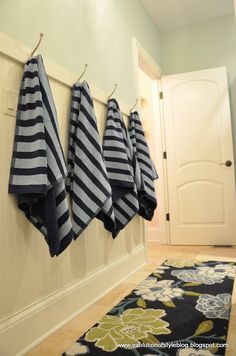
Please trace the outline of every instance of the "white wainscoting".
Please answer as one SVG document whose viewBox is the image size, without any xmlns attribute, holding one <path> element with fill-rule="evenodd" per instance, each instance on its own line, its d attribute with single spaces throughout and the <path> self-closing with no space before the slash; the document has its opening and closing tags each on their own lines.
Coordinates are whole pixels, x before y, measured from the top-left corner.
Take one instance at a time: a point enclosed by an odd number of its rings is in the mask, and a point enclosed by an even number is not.
<svg viewBox="0 0 236 356">
<path fill-rule="evenodd" d="M 110 234 L 104 230 L 102 223 L 95 219 L 84 232 L 61 256 L 54 258 L 49 257 L 47 245 L 41 235 L 26 219 L 16 206 L 15 198 L 8 194 L 8 181 L 15 127 L 15 117 L 19 88 L 23 71 L 23 64 L 31 50 L 24 47 L 14 40 L 0 33 L 0 161 L 1 168 L 0 181 L 0 241 L 1 245 L 0 254 L 0 356 L 11 356 L 22 355 L 46 337 L 98 299 L 143 265 L 146 261 L 146 234 L 143 220 L 138 215 L 114 241 Z M 71 89 L 72 84 L 76 81 L 78 74 L 74 74 L 45 58 L 44 59 L 45 66 L 49 77 L 58 115 L 60 133 L 63 149 L 67 152 L 67 144 Z M 107 93 L 89 83 L 94 99 L 99 131 L 102 137 L 105 123 Z M 129 107 L 123 103 L 119 104 L 126 120 L 129 112 Z"/>
</svg>

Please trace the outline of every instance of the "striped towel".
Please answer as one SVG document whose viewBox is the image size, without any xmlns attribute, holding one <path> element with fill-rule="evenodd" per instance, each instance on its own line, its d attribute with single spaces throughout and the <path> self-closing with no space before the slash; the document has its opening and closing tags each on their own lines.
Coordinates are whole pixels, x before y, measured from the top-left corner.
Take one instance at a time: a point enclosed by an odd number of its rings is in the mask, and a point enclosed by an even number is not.
<svg viewBox="0 0 236 356">
<path fill-rule="evenodd" d="M 142 187 L 139 191 L 139 200 L 140 208 L 139 213 L 143 218 L 147 220 L 151 220 L 154 214 L 154 212 L 157 206 L 157 203 L 154 185 L 154 180 L 158 178 L 158 176 L 154 165 L 150 157 L 149 149 L 146 140 L 142 126 L 139 116 L 137 112 L 131 112 L 129 120 L 129 129 L 128 127 L 130 137 L 139 166 L 140 166 L 142 182 Z"/>
<path fill-rule="evenodd" d="M 72 199 L 73 228 L 76 239 L 80 234 L 88 225 L 95 216 L 104 222 L 105 228 L 111 231 L 114 229 L 114 213 L 112 208 L 111 189 L 102 155 L 102 151 L 95 113 L 93 103 L 88 84 L 84 81 L 83 83 L 75 84 L 72 90 L 72 96 L 69 137 L 68 166 L 67 191 L 68 190 Z"/>
<path fill-rule="evenodd" d="M 25 66 L 20 92 L 18 106 L 14 147 L 11 166 L 9 185 L 9 193 L 17 194 L 18 200 L 18 206 L 35 227 L 43 234 L 48 245 L 51 256 L 58 255 L 71 243 L 73 233 L 71 221 L 69 215 L 64 179 L 67 173 L 64 157 L 58 134 L 58 127 L 56 111 L 49 83 L 41 56 L 36 56 L 28 61 Z"/>
<path fill-rule="evenodd" d="M 138 211 L 139 209 L 139 205 L 137 191 L 137 186 L 140 190 L 140 173 L 138 165 L 136 163 L 136 159 L 133 153 L 133 148 L 122 117 L 117 101 L 111 98 L 108 102 L 108 109 L 105 133 L 103 143 L 103 153 L 109 179 L 112 189 L 113 208 L 115 213 L 116 225 L 112 233 L 114 239 L 121 230 L 127 225 Z"/>
</svg>

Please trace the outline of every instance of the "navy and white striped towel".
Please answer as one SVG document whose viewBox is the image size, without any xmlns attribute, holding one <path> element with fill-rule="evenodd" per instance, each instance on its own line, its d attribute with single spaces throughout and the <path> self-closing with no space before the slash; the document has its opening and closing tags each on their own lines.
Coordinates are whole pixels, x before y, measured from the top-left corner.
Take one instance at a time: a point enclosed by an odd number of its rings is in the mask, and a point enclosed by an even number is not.
<svg viewBox="0 0 236 356">
<path fill-rule="evenodd" d="M 109 179 L 112 189 L 113 209 L 114 209 L 116 225 L 114 230 L 112 232 L 113 238 L 127 225 L 139 210 L 139 206 L 137 188 L 140 189 L 140 173 L 139 168 L 136 163 L 136 159 L 133 154 L 133 148 L 120 111 L 117 101 L 111 98 L 108 102 L 108 108 L 106 125 L 103 143 L 103 153 Z"/>
<path fill-rule="evenodd" d="M 72 221 L 75 238 L 77 238 L 80 234 L 88 225 L 92 219 L 96 217 L 103 221 L 105 228 L 111 232 L 114 228 L 114 215 L 112 207 L 111 189 L 106 170 L 105 164 L 102 156 L 102 152 L 93 103 L 88 84 L 84 81 L 83 83 L 75 84 L 72 89 L 72 97 L 70 123 L 68 159 L 68 168 L 67 189 L 70 194 L 72 202 L 72 209 L 73 219 Z"/>
<path fill-rule="evenodd" d="M 130 113 L 129 122 L 129 129 L 128 127 L 130 137 L 139 166 L 141 171 L 142 183 L 142 188 L 139 192 L 139 202 L 140 206 L 139 213 L 143 218 L 147 220 L 151 220 L 154 214 L 154 212 L 157 206 L 156 194 L 155 193 L 154 180 L 158 178 L 158 176 L 154 165 L 151 159 L 149 150 L 144 133 L 141 122 L 137 111 Z"/>
<path fill-rule="evenodd" d="M 18 202 L 18 206 L 35 227 L 43 234 L 48 245 L 51 256 L 58 255 L 71 243 L 73 235 L 71 220 L 70 220 L 64 180 L 67 173 L 65 161 L 59 138 L 58 131 L 57 115 L 49 83 L 41 56 L 32 57 L 25 65 L 19 98 L 16 124 L 15 139 L 11 167 L 9 185 L 9 193 L 17 194 Z"/>
</svg>

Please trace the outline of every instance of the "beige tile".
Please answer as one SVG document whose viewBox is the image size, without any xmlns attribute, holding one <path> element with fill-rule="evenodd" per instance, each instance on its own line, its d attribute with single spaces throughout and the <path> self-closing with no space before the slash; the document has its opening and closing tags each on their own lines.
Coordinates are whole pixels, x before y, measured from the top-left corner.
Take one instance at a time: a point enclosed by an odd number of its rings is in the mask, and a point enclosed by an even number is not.
<svg viewBox="0 0 236 356">
<path fill-rule="evenodd" d="M 208 260 L 236 261 L 236 249 L 224 248 L 215 248 L 207 246 L 175 246 L 159 245 L 152 241 L 149 245 L 149 263 L 136 272 L 125 281 L 115 288 L 78 316 L 65 325 L 65 326 L 53 334 L 27 354 L 27 356 L 58 356 L 72 344 L 81 336 L 106 313 L 122 299 L 128 294 L 158 266 L 165 260 L 169 258 L 181 259 Z M 229 346 L 226 350 L 226 356 L 236 356 L 236 283 L 233 292 L 231 316 L 228 334 L 228 341 Z"/>
</svg>

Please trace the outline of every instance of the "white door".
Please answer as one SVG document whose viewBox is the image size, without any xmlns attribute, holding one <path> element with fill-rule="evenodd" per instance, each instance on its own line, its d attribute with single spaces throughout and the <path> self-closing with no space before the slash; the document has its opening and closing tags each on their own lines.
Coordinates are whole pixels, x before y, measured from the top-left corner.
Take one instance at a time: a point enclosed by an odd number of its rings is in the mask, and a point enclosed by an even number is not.
<svg viewBox="0 0 236 356">
<path fill-rule="evenodd" d="M 170 239 L 171 244 L 206 245 L 215 245 L 236 244 L 236 215 L 235 180 L 230 113 L 228 92 L 226 68 L 218 68 L 174 75 L 163 77 L 163 89 L 164 118 L 166 137 L 168 182 Z"/>
</svg>

